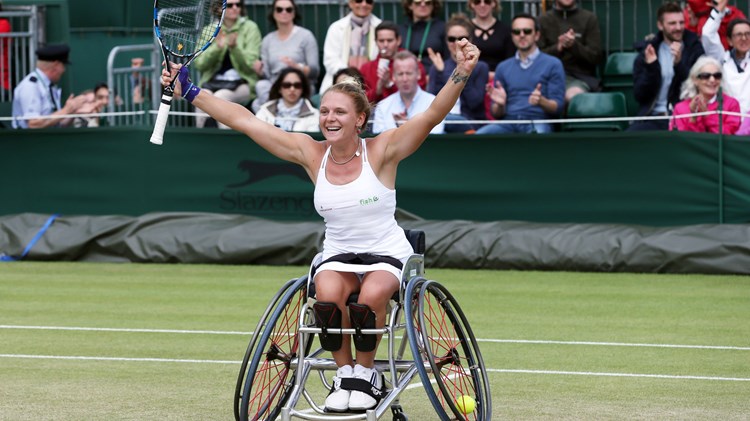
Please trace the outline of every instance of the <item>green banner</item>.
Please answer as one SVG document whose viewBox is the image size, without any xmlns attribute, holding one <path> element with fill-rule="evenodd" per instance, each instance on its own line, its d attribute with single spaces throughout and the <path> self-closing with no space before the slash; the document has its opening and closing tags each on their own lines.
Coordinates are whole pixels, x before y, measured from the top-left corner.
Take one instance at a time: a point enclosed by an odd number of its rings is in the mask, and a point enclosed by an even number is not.
<svg viewBox="0 0 750 421">
<path fill-rule="evenodd" d="M 461 219 L 482 221 L 513 220 L 562 223 L 615 223 L 660 226 L 712 223 L 746 223 L 750 217 L 750 143 L 738 137 L 722 138 L 714 135 L 672 132 L 635 134 L 575 132 L 545 135 L 487 137 L 473 136 L 431 136 L 422 148 L 400 165 L 397 186 L 399 207 L 426 219 L 437 220 Z M 203 212 L 250 215 L 279 220 L 319 220 L 312 203 L 313 185 L 300 167 L 276 159 L 240 133 L 219 130 L 169 129 L 163 147 L 149 144 L 150 128 L 104 128 L 96 129 L 56 129 L 32 131 L 0 131 L 0 177 L 0 215 L 32 212 L 93 215 L 140 215 L 152 212 Z"/>
</svg>

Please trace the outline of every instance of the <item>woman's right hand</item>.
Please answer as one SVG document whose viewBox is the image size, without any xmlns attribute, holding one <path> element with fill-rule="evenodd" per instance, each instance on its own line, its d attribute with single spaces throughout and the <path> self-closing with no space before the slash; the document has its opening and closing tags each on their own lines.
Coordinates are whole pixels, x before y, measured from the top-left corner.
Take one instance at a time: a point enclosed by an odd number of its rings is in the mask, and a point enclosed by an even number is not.
<svg viewBox="0 0 750 421">
<path fill-rule="evenodd" d="M 169 86 L 172 82 L 178 75 L 179 71 L 182 67 L 182 64 L 171 63 L 171 71 L 167 71 L 166 69 L 162 69 L 161 80 L 162 86 L 165 87 Z M 179 83 L 175 83 L 174 90 L 174 94 L 181 97 L 181 87 Z"/>
</svg>

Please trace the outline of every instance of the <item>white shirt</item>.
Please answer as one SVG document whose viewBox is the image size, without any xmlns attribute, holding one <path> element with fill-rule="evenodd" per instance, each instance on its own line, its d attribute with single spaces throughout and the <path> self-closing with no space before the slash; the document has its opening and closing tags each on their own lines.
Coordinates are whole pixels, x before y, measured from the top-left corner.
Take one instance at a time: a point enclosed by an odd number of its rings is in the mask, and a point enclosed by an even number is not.
<svg viewBox="0 0 750 421">
<path fill-rule="evenodd" d="M 408 109 L 406 107 L 399 92 L 395 92 L 382 100 L 378 103 L 375 110 L 373 128 L 373 133 L 380 133 L 386 130 L 398 127 L 394 115 L 402 113 L 406 110 L 407 119 L 410 119 L 416 115 L 426 110 L 434 100 L 435 96 L 423 90 L 417 86 L 417 91 Z M 432 134 L 444 134 L 445 123 L 443 121 L 434 127 L 430 132 Z"/>
</svg>

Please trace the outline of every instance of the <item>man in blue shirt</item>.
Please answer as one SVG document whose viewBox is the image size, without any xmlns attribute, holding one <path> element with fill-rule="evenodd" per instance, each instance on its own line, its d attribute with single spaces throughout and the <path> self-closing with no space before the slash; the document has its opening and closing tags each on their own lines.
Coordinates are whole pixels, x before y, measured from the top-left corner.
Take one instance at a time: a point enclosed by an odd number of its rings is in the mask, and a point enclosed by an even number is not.
<svg viewBox="0 0 750 421">
<path fill-rule="evenodd" d="M 496 119 L 513 120 L 545 120 L 555 118 L 563 111 L 565 90 L 565 74 L 561 60 L 541 52 L 537 45 L 540 35 L 538 22 L 532 15 L 520 14 L 514 17 L 511 23 L 511 33 L 513 42 L 517 50 L 515 57 L 504 60 L 496 67 L 494 85 L 488 90 L 492 101 L 491 112 Z M 532 121 L 528 123 L 489 124 L 477 130 L 476 134 L 529 133 L 550 133 L 553 126 L 549 123 L 537 123 Z"/>
<path fill-rule="evenodd" d="M 65 126 L 69 125 L 72 121 L 71 119 L 53 119 L 33 118 L 44 116 L 61 116 L 73 114 L 86 102 L 85 96 L 71 96 L 66 100 L 65 105 L 61 107 L 61 88 L 55 85 L 60 80 L 66 69 L 70 48 L 65 44 L 43 46 L 37 50 L 37 62 L 35 70 L 27 75 L 17 86 L 14 90 L 12 109 L 12 115 L 14 119 L 12 123 L 13 128 L 39 128 Z"/>
<path fill-rule="evenodd" d="M 413 53 L 403 50 L 395 54 L 393 60 L 393 71 L 392 78 L 397 88 L 396 92 L 381 100 L 376 106 L 372 132 L 377 133 L 399 126 L 405 121 L 426 110 L 435 98 L 435 96 L 421 89 L 418 83 L 420 78 L 419 61 Z M 431 134 L 444 134 L 445 123 L 441 122 L 430 131 Z"/>
</svg>

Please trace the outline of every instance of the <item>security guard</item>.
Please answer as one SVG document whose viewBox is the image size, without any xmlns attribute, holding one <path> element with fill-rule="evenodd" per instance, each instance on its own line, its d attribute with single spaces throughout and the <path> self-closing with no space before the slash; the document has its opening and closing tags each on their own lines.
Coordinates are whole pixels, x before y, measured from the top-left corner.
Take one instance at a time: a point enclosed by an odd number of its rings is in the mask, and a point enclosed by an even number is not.
<svg viewBox="0 0 750 421">
<path fill-rule="evenodd" d="M 17 86 L 14 91 L 12 109 L 13 120 L 12 124 L 14 128 L 40 128 L 66 126 L 71 123 L 71 119 L 39 119 L 34 117 L 53 115 L 57 116 L 75 114 L 78 109 L 86 101 L 83 96 L 70 96 L 62 107 L 61 102 L 61 88 L 55 85 L 60 80 L 66 69 L 70 49 L 66 44 L 44 46 L 37 50 L 37 62 L 36 69 L 25 77 Z"/>
</svg>

